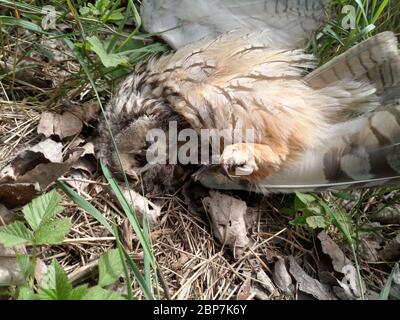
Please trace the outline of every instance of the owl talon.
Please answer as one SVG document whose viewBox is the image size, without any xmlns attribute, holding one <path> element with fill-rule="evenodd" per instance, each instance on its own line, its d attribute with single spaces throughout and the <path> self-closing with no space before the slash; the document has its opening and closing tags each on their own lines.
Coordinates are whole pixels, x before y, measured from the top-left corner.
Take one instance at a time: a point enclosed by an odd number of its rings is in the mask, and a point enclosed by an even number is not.
<svg viewBox="0 0 400 320">
<path fill-rule="evenodd" d="M 222 172 L 229 180 L 233 181 L 233 177 L 232 176 L 229 172 L 229 170 L 231 166 L 227 164 L 222 164 L 221 166 Z"/>
<path fill-rule="evenodd" d="M 254 172 L 258 170 L 258 168 L 252 153 L 249 148 L 246 144 L 236 144 L 227 146 L 221 156 L 220 163 L 222 169 L 224 173 L 231 181 L 233 177 L 249 176 Z"/>
</svg>

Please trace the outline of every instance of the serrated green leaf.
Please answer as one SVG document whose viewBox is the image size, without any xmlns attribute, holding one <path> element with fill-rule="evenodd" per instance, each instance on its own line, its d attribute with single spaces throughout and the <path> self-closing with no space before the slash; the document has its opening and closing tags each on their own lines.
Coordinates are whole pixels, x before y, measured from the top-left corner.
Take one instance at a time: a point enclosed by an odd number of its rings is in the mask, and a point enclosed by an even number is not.
<svg viewBox="0 0 400 320">
<path fill-rule="evenodd" d="M 309 227 L 313 229 L 322 228 L 326 228 L 328 224 L 327 223 L 324 217 L 320 216 L 312 216 L 306 218 L 306 223 Z"/>
<path fill-rule="evenodd" d="M 120 11 L 116 10 L 106 16 L 105 22 L 112 21 L 116 22 L 124 19 L 124 16 Z"/>
<path fill-rule="evenodd" d="M 123 263 L 120 256 L 119 252 L 116 248 L 105 253 L 100 257 L 99 262 L 99 279 L 98 286 L 103 287 L 115 283 L 123 273 L 124 269 L 123 268 Z"/>
<path fill-rule="evenodd" d="M 302 226 L 306 225 L 306 217 L 302 216 L 300 216 L 290 221 L 289 222 L 290 225 L 297 226 Z"/>
<path fill-rule="evenodd" d="M 16 253 L 16 258 L 19 266 L 23 274 L 25 279 L 26 279 L 33 274 L 33 266 L 30 261 L 29 256 L 20 253 Z"/>
<path fill-rule="evenodd" d="M 294 216 L 296 212 L 294 209 L 295 208 L 282 208 L 278 211 L 281 213 L 286 214 L 284 215 Z"/>
<path fill-rule="evenodd" d="M 27 243 L 33 241 L 33 235 L 32 231 L 27 228 L 21 221 L 17 221 L 13 223 L 0 228 L 0 243 L 7 247 L 11 247 Z"/>
<path fill-rule="evenodd" d="M 353 234 L 353 226 L 352 221 L 349 215 L 344 212 L 340 210 L 333 210 L 325 203 L 321 202 L 321 204 L 325 211 L 332 219 L 336 226 L 342 233 L 351 247 L 354 243 Z"/>
<path fill-rule="evenodd" d="M 34 241 L 36 245 L 43 244 L 59 244 L 63 241 L 65 236 L 69 233 L 71 226 L 70 220 L 67 217 L 62 219 L 55 219 L 46 223 L 42 224 L 35 234 Z"/>
<path fill-rule="evenodd" d="M 96 286 L 89 289 L 87 294 L 81 299 L 84 300 L 126 300 L 124 297 L 119 294 L 115 292 L 104 289 L 99 286 Z"/>
<path fill-rule="evenodd" d="M 23 207 L 22 211 L 26 220 L 34 231 L 38 229 L 41 223 L 45 223 L 57 214 L 63 212 L 63 207 L 59 205 L 61 197 L 54 188 L 53 190 L 34 199 L 27 205 Z"/>
<path fill-rule="evenodd" d="M 302 193 L 298 192 L 296 192 L 296 196 L 303 204 L 307 205 L 315 201 L 316 199 L 313 195 L 309 194 Z"/>
<path fill-rule="evenodd" d="M 120 54 L 112 53 L 108 53 L 102 42 L 95 36 L 90 36 L 92 37 L 87 37 L 87 41 L 90 43 L 92 51 L 93 51 L 97 54 L 101 61 L 104 66 L 108 68 L 112 67 L 116 67 L 119 65 L 127 65 L 128 63 L 128 59 L 122 55 Z"/>
<path fill-rule="evenodd" d="M 41 282 L 41 286 L 39 290 L 39 295 L 40 299 L 45 300 L 68 300 L 72 291 L 72 286 L 69 282 L 67 275 L 57 261 L 54 259 L 51 265 L 48 269 Z"/>
<path fill-rule="evenodd" d="M 88 285 L 86 284 L 82 285 L 81 285 L 73 289 L 72 290 L 69 297 L 69 300 L 82 300 L 84 296 L 88 293 Z"/>
<path fill-rule="evenodd" d="M 24 287 L 19 287 L 18 301 L 19 300 L 37 300 L 38 298 L 38 297 L 31 288 L 23 286 Z"/>
<path fill-rule="evenodd" d="M 91 11 L 90 8 L 89 8 L 85 6 L 84 7 L 80 7 L 79 9 L 79 13 L 83 16 L 87 16 L 89 15 Z"/>
</svg>

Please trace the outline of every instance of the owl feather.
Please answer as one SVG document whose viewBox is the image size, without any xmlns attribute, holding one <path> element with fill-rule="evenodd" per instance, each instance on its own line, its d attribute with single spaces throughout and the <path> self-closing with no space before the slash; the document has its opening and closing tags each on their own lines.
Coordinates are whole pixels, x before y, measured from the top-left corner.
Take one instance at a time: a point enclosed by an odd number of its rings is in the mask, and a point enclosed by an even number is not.
<svg viewBox="0 0 400 320">
<path fill-rule="evenodd" d="M 301 49 L 301 44 L 323 19 L 327 1 L 318 0 L 254 1 L 200 1 L 176 0 L 144 1 L 142 9 L 145 26 L 149 31 L 159 32 L 176 27 L 162 35 L 178 51 L 159 57 L 154 57 L 137 66 L 135 72 L 123 81 L 117 93 L 108 106 L 107 111 L 117 142 L 124 170 L 140 171 L 143 166 L 141 156 L 146 147 L 145 136 L 149 129 L 158 128 L 168 131 L 168 122 L 177 121 L 181 128 L 191 128 L 200 133 L 202 129 L 227 130 L 230 136 L 236 130 L 252 129 L 255 133 L 250 142 L 246 137 L 234 144 L 221 144 L 220 166 L 229 171 L 234 168 L 251 173 L 229 179 L 215 166 L 205 166 L 194 176 L 207 187 L 223 189 L 242 189 L 260 192 L 288 192 L 300 190 L 320 190 L 389 184 L 399 182 L 400 170 L 399 158 L 400 123 L 400 59 L 396 36 L 390 32 L 381 33 L 363 42 L 317 69 L 315 58 Z M 117 157 L 110 147 L 108 133 L 103 132 L 98 154 L 112 166 L 117 167 Z M 252 158 L 247 157 L 250 148 Z"/>
</svg>

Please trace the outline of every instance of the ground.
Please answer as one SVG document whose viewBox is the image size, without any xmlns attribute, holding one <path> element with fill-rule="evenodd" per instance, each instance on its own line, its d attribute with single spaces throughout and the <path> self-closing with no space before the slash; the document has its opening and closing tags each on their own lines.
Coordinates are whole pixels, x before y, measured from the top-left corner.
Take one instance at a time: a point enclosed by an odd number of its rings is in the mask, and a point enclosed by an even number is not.
<svg viewBox="0 0 400 320">
<path fill-rule="evenodd" d="M 90 151 L 85 158 L 58 179 L 97 208 L 110 224 L 114 223 L 120 231 L 125 248 L 144 274 L 150 274 L 154 281 L 156 297 L 175 299 L 300 299 L 361 298 L 358 284 L 360 276 L 367 289 L 365 298 L 376 298 L 382 291 L 395 263 L 399 260 L 400 193 L 396 187 L 314 195 L 277 195 L 269 196 L 234 194 L 247 203 L 247 213 L 252 219 L 248 225 L 249 247 L 239 256 L 217 241 L 207 214 L 190 206 L 182 193 L 183 186 L 172 194 L 153 194 L 149 200 L 161 206 L 161 222 L 150 231 L 149 241 L 159 272 L 147 272 L 146 254 L 126 216 L 126 212 L 114 198 L 101 169 Z M 0 71 L 0 169 L 4 168 L 22 151 L 44 140 L 46 133 L 61 145 L 64 162 L 70 156 L 68 152 L 89 142 L 96 134 L 96 127 L 101 111 L 83 119 L 83 126 L 77 128 L 62 118 L 56 128 L 37 129 L 45 111 L 64 115 L 72 110 L 92 110 L 108 101 L 118 80 L 130 71 L 134 64 L 151 54 L 168 50 L 165 43 L 135 29 L 141 19 L 131 5 L 125 10 L 122 1 L 97 1 L 95 6 L 90 6 L 88 1 L 64 2 L 48 1 L 60 14 L 57 19 L 57 28 L 41 32 L 37 27 L 44 15 L 38 1 L 9 3 L 0 0 Z M 55 187 L 62 196 L 61 204 L 65 209 L 57 216 L 70 218 L 72 228 L 60 245 L 38 245 L 38 260 L 47 265 L 56 258 L 74 286 L 84 283 L 91 285 L 97 284 L 99 256 L 116 246 L 116 239 L 90 212 L 66 195 L 59 185 L 52 183 L 45 187 L 49 190 Z M 366 37 L 383 30 L 399 31 L 400 7 L 391 1 L 380 13 L 378 7 L 383 1 L 379 1 L 375 8 L 365 8 L 368 18 L 375 19 L 376 30 L 365 32 L 368 21 L 353 34 L 346 33 L 332 22 L 330 29 L 322 28 L 321 37 L 310 45 L 322 63 Z M 355 273 L 348 275 L 336 264 L 341 253 Z M 135 276 L 132 285 L 134 298 L 145 298 Z M 126 287 L 122 276 L 120 283 L 112 284 L 110 289 L 126 294 Z M 20 205 L 11 209 L 12 220 L 21 218 Z M 391 290 L 390 298 L 399 298 L 399 291 Z M 350 226 L 350 238 L 341 226 Z M 335 278 L 339 279 L 343 285 L 340 290 Z M 340 1 L 335 1 L 337 8 L 341 6 Z M 29 244 L 26 252 L 32 253 Z M 55 134 L 57 127 L 62 133 Z M 103 41 L 99 48 L 98 39 Z M 45 130 L 53 130 L 52 135 Z"/>
</svg>

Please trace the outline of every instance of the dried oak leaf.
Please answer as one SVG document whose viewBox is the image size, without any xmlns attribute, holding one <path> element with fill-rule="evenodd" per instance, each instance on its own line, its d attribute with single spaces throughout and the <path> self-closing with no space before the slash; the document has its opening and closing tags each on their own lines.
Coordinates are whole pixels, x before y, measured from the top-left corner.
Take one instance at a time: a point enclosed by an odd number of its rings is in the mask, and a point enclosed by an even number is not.
<svg viewBox="0 0 400 320">
<path fill-rule="evenodd" d="M 319 300 L 336 300 L 336 298 L 331 292 L 329 287 L 324 285 L 317 280 L 309 276 L 299 265 L 294 258 L 295 257 L 289 256 L 289 265 L 290 263 L 289 271 L 297 282 L 299 286 L 299 290 L 303 292 L 311 295 Z"/>
<path fill-rule="evenodd" d="M 79 134 L 83 127 L 83 122 L 77 116 L 70 112 L 65 112 L 62 114 L 58 114 L 51 112 L 46 111 L 41 114 L 41 117 L 38 125 L 37 132 L 44 135 L 45 137 L 49 137 L 53 135 L 58 135 L 61 139 Z"/>
<path fill-rule="evenodd" d="M 275 264 L 274 266 L 273 275 L 273 279 L 275 284 L 283 293 L 288 295 L 292 295 L 294 291 L 294 287 L 292 282 L 292 278 L 287 270 L 284 259 L 282 257 L 278 257 L 278 259 Z"/>
<path fill-rule="evenodd" d="M 78 149 L 73 151 L 70 155 L 67 160 L 63 162 L 62 153 L 62 144 L 48 139 L 22 152 L 8 165 L 0 172 L 0 202 L 9 208 L 12 208 L 24 205 L 32 200 L 33 197 L 45 189 L 58 178 L 70 169 L 71 165 L 78 159 L 83 151 Z"/>
<path fill-rule="evenodd" d="M 351 265 L 351 261 L 347 258 L 343 252 L 339 247 L 329 236 L 325 231 L 323 231 L 318 234 L 318 239 L 321 241 L 322 251 L 326 254 L 332 259 L 332 263 L 333 267 L 336 272 L 343 273 L 343 267 L 348 266 L 346 265 Z"/>
<path fill-rule="evenodd" d="M 214 234 L 219 241 L 224 245 L 228 245 L 235 257 L 240 257 L 243 253 L 249 242 L 249 238 L 247 236 L 247 232 L 245 220 L 246 210 L 247 212 L 247 206 L 245 202 L 228 195 L 223 194 L 218 192 L 210 191 L 210 197 L 203 198 L 203 201 L 210 215 Z"/>
<path fill-rule="evenodd" d="M 64 107 L 65 107 L 65 111 L 72 113 L 74 115 L 83 122 L 85 123 L 89 122 L 98 118 L 99 112 L 99 106 L 97 102 L 90 101 L 81 105 L 79 104 L 73 104 L 70 102 L 63 101 Z"/>
</svg>

